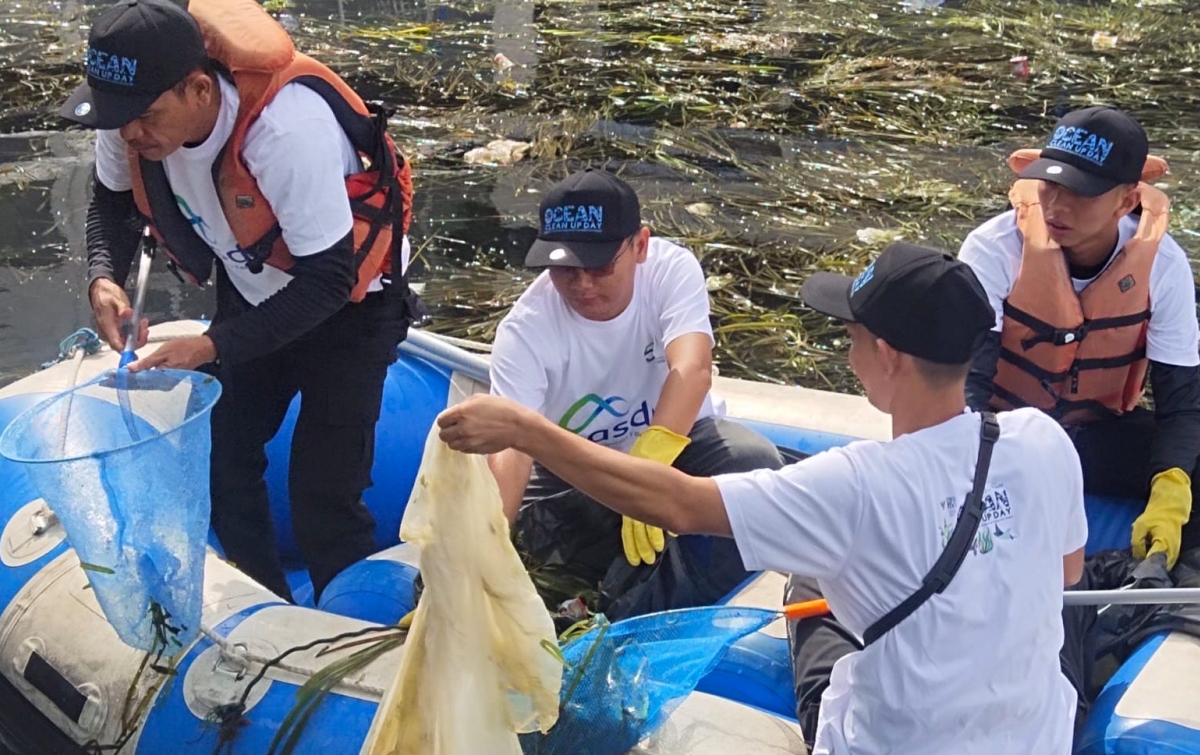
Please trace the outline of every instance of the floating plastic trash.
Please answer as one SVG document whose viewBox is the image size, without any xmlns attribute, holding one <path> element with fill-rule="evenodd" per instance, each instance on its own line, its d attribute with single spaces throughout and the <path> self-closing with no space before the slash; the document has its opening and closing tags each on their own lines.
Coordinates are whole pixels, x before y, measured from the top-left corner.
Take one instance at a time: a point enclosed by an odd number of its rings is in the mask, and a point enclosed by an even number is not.
<svg viewBox="0 0 1200 755">
<path fill-rule="evenodd" d="M 0 455 L 23 466 L 35 488 L 59 517 L 107 619 L 125 644 L 146 651 L 172 651 L 196 638 L 200 625 L 205 551 L 209 527 L 210 411 L 222 391 L 217 379 L 199 372 L 160 370 L 133 373 L 123 370 L 108 372 L 93 380 L 42 402 L 19 415 L 0 436 Z"/>
</svg>

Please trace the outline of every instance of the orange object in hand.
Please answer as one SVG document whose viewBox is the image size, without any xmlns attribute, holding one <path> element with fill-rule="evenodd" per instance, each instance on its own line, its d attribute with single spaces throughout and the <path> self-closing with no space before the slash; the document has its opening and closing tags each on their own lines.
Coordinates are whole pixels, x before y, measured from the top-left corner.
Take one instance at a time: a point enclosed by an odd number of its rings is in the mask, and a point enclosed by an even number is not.
<svg viewBox="0 0 1200 755">
<path fill-rule="evenodd" d="M 792 621 L 829 614 L 830 610 L 827 602 L 824 598 L 799 602 L 786 605 L 783 610 L 786 619 Z"/>
</svg>

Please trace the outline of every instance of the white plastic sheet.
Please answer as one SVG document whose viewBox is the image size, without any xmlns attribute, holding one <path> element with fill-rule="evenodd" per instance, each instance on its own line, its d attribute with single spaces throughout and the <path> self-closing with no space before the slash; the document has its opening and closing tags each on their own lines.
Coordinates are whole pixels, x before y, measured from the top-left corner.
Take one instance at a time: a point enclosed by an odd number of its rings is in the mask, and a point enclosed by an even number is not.
<svg viewBox="0 0 1200 755">
<path fill-rule="evenodd" d="M 425 586 L 407 641 L 398 675 L 382 705 L 364 753 L 379 755 L 521 755 L 516 732 L 547 731 L 557 720 L 562 667 L 552 650 L 557 648 L 553 623 L 511 543 L 496 484 L 483 456 L 455 453 L 438 439 L 436 425 L 427 440 L 420 471 L 401 525 L 401 539 L 421 545 L 420 564 Z"/>
</svg>

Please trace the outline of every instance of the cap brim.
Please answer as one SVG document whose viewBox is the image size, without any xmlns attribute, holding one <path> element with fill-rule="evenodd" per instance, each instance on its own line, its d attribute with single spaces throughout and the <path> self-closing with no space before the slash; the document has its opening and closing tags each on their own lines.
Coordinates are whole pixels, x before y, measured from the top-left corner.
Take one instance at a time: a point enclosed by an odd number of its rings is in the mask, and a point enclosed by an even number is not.
<svg viewBox="0 0 1200 755">
<path fill-rule="evenodd" d="M 1097 177 L 1067 163 L 1040 157 L 1018 173 L 1018 178 L 1044 180 L 1061 185 L 1079 195 L 1090 197 L 1100 196 L 1120 185 L 1119 181 Z"/>
<path fill-rule="evenodd" d="M 85 81 L 71 95 L 58 112 L 61 117 L 90 128 L 108 130 L 118 129 L 124 126 L 145 112 L 161 94 L 117 94 L 93 88 Z"/>
<path fill-rule="evenodd" d="M 814 273 L 801 287 L 801 298 L 808 307 L 823 314 L 849 322 L 857 322 L 852 310 L 850 302 L 851 289 L 854 279 L 848 276 L 825 272 Z"/>
<path fill-rule="evenodd" d="M 554 266 L 588 268 L 600 268 L 611 262 L 623 244 L 625 239 L 597 242 L 565 241 L 538 239 L 530 248 L 525 259 L 525 266 L 530 267 L 541 267 Z"/>
</svg>

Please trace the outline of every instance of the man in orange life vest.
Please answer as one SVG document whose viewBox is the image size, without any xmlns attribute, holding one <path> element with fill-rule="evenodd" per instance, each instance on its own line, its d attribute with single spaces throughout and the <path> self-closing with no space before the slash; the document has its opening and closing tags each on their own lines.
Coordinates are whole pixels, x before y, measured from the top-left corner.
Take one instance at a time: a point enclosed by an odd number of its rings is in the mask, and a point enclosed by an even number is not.
<svg viewBox="0 0 1200 755">
<path fill-rule="evenodd" d="M 115 349 L 121 349 L 124 327 L 137 326 L 144 344 L 147 323 L 130 324 L 131 309 L 124 288 L 141 223 L 149 223 L 178 272 L 202 284 L 216 267 L 217 308 L 205 334 L 171 341 L 129 366 L 134 371 L 157 367 L 210 370 L 220 378 L 224 392 L 212 415 L 212 525 L 229 560 L 272 591 L 291 599 L 275 542 L 265 482 L 265 444 L 275 435 L 296 393 L 303 399 L 292 442 L 289 481 L 293 528 L 317 595 L 345 567 L 375 551 L 374 520 L 360 499 L 370 482 L 375 432 L 387 369 L 407 331 L 414 305 L 404 275 L 412 179 L 386 133 L 386 115 L 367 107 L 333 72 L 294 50 L 287 33 L 253 0 L 192 0 L 186 10 L 167 0 L 123 0 L 100 15 L 90 32 L 86 79 L 62 108 L 61 115 L 97 131 L 94 197 L 87 216 L 89 298 L 101 335 Z"/>
<path fill-rule="evenodd" d="M 1089 107 L 1063 116 L 1044 150 L 1021 150 L 1008 159 L 1018 177 L 1009 194 L 1013 209 L 985 223 L 966 238 L 959 257 L 976 271 L 996 312 L 996 326 L 974 363 L 968 383 L 968 402 L 977 409 L 1035 405 L 1056 417 L 1066 427 L 1081 455 L 1086 492 L 1147 501 L 1132 528 L 1132 547 L 1135 558 L 1162 551 L 1170 568 L 1184 551 L 1200 546 L 1200 525 L 1188 524 L 1192 505 L 1191 483 L 1200 451 L 1200 330 L 1197 323 L 1193 275 L 1185 253 L 1167 232 L 1169 200 L 1149 183 L 1166 173 L 1166 162 L 1148 155 L 1148 140 L 1141 126 L 1125 113 L 1109 107 Z M 1147 374 L 1153 389 L 1154 411 L 1139 407 Z"/>
</svg>

